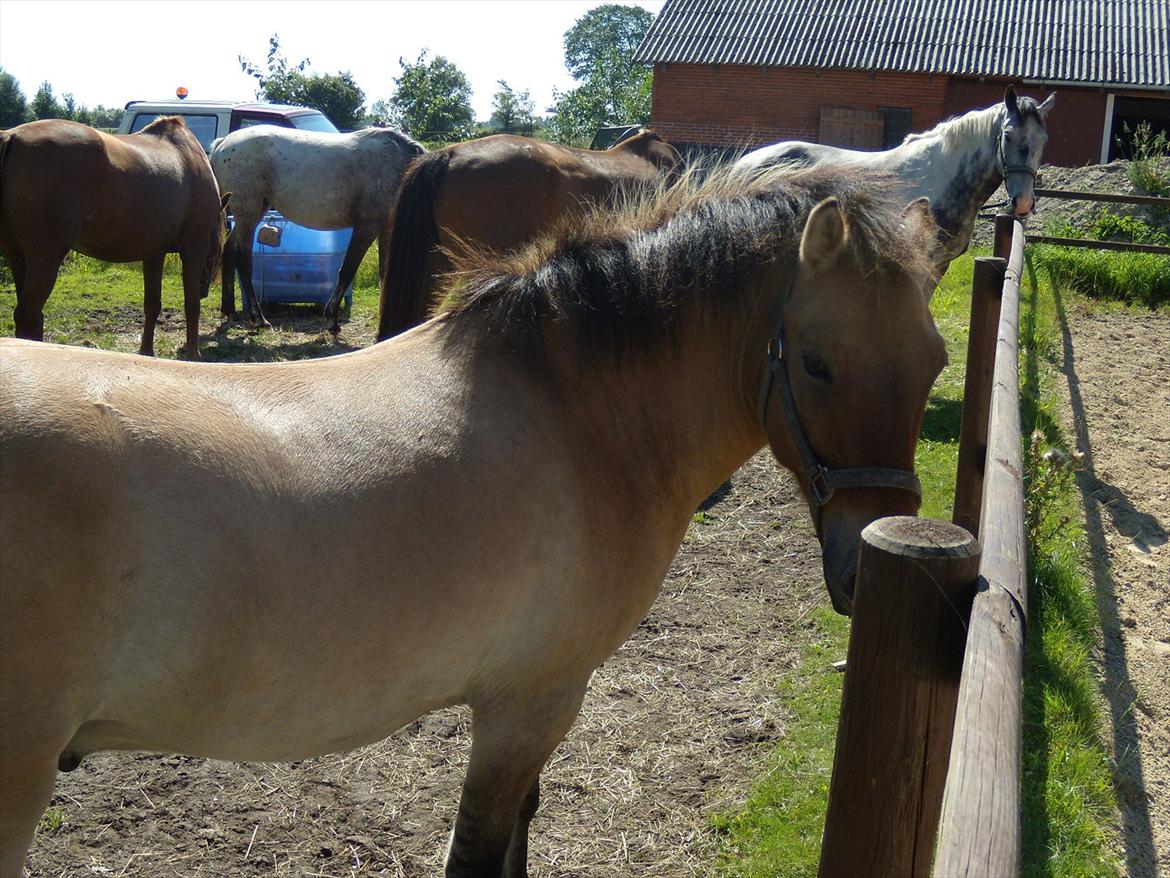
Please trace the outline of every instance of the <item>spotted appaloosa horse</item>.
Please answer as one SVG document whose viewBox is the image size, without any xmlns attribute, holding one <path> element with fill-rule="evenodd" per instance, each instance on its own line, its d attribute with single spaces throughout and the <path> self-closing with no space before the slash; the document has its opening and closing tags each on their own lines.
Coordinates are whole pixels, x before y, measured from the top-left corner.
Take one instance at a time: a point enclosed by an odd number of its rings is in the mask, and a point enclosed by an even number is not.
<svg viewBox="0 0 1170 878">
<path fill-rule="evenodd" d="M 800 164 L 829 163 L 889 172 L 902 181 L 901 196 L 907 199 L 929 197 L 939 232 L 933 256 L 942 273 L 969 245 L 978 211 L 1001 184 L 1006 185 L 1012 212 L 1020 217 L 1031 213 L 1034 203 L 1033 185 L 1047 138 L 1045 118 L 1055 102 L 1054 93 L 1039 103 L 1030 97 L 1019 96 L 1011 86 L 1007 87 L 1004 102 L 945 121 L 925 133 L 909 135 L 900 146 L 884 151 L 866 152 L 788 140 L 749 152 L 740 159 L 737 167 L 749 169 L 785 161 Z"/>
<path fill-rule="evenodd" d="M 451 263 L 445 248 L 469 246 L 510 253 L 593 205 L 610 203 L 618 192 L 633 186 L 646 185 L 677 172 L 682 163 L 679 153 L 652 131 L 644 129 L 604 151 L 579 149 L 513 135 L 497 135 L 451 145 L 416 162 L 407 173 L 396 205 L 389 257 L 382 276 L 379 341 L 424 321 Z"/>
<path fill-rule="evenodd" d="M 911 468 L 928 393 L 946 357 L 921 290 L 934 270 L 924 252 L 935 231 L 925 200 L 904 208 L 880 178 L 815 167 L 732 180 L 718 173 L 695 192 L 682 185 L 621 215 L 607 212 L 509 260 L 469 254 L 443 315 L 391 341 L 346 355 L 282 364 L 190 364 L 0 338 L 0 878 L 17 878 L 39 817 L 52 795 L 56 773 L 101 750 L 153 750 L 241 760 L 293 760 L 368 744 L 437 707 L 466 702 L 473 710 L 473 744 L 446 864 L 446 876 L 523 878 L 541 767 L 575 718 L 592 672 L 627 638 L 653 602 L 699 501 L 766 443 L 809 494 L 833 602 L 848 608 L 861 528 L 878 516 L 914 513 L 920 494 Z M 259 525 L 264 540 L 241 537 Z"/>
<path fill-rule="evenodd" d="M 337 317 L 341 299 L 374 239 L 379 239 L 380 262 L 384 257 L 382 235 L 386 228 L 402 175 L 411 160 L 427 151 L 409 136 L 390 128 L 369 128 L 350 133 L 317 132 L 264 125 L 237 130 L 216 143 L 211 154 L 211 164 L 222 189 L 232 192 L 233 229 L 225 247 L 221 308 L 224 314 L 235 313 L 234 274 L 239 266 L 245 308 L 254 319 L 259 316 L 252 280 L 252 240 L 265 210 L 272 206 L 292 221 L 310 228 L 325 230 L 353 227 L 353 233 L 324 313 L 334 333 L 340 328 Z"/>
<path fill-rule="evenodd" d="M 182 263 L 187 358 L 198 359 L 199 308 L 218 269 L 224 225 L 223 204 L 205 152 L 180 117 L 161 117 L 134 135 L 112 135 L 67 119 L 31 122 L 0 133 L 0 249 L 11 266 L 16 286 L 15 331 L 18 337 L 37 340 L 44 338 L 43 308 L 55 284 L 60 267 L 70 249 L 110 262 L 142 261 L 145 286 L 144 319 L 140 353 L 152 356 L 155 324 L 160 313 L 164 257 L 169 252 L 178 252 Z"/>
</svg>

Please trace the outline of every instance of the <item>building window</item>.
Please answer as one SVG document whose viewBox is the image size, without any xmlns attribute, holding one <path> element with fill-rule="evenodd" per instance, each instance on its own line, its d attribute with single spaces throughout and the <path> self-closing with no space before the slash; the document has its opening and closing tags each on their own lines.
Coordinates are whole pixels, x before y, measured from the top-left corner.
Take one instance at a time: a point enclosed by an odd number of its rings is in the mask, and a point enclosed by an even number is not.
<svg viewBox="0 0 1170 878">
<path fill-rule="evenodd" d="M 884 117 L 883 132 L 883 149 L 893 148 L 901 144 L 905 138 L 911 131 L 911 109 L 907 108 L 885 107 L 879 107 L 879 112 Z"/>
</svg>

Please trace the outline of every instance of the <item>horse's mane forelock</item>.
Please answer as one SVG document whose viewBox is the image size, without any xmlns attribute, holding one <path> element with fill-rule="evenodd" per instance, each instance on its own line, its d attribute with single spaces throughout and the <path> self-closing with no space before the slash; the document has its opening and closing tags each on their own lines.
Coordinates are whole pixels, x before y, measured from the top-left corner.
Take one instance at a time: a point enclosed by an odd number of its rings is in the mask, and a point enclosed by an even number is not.
<svg viewBox="0 0 1170 878">
<path fill-rule="evenodd" d="M 748 289 L 747 278 L 764 264 L 778 259 L 795 265 L 803 223 L 814 206 L 830 196 L 837 197 L 848 222 L 851 254 L 858 271 L 885 275 L 933 271 L 921 240 L 906 233 L 902 204 L 895 194 L 895 181 L 885 175 L 826 166 L 803 168 L 782 165 L 748 173 L 724 166 L 701 181 L 693 168 L 675 185 L 645 186 L 627 195 L 615 210 L 596 210 L 515 254 L 501 256 L 466 246 L 451 253 L 456 265 L 442 310 L 454 323 L 475 313 L 491 324 L 498 335 L 518 334 L 532 340 L 531 325 L 543 319 L 565 320 L 573 329 L 583 350 L 600 347 L 621 350 L 627 341 L 648 341 L 670 333 L 685 302 L 692 299 L 715 308 L 735 302 Z"/>
</svg>

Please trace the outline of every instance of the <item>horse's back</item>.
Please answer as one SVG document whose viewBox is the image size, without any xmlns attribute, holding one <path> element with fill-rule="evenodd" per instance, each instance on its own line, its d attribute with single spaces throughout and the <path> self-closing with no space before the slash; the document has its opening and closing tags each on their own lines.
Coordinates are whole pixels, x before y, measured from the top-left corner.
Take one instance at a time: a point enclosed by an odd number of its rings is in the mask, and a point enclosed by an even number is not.
<svg viewBox="0 0 1170 878">
<path fill-rule="evenodd" d="M 349 133 L 315 132 L 262 124 L 233 132 L 216 144 L 211 154 L 211 165 L 222 191 L 233 193 L 233 212 L 258 217 L 266 203 L 300 224 L 319 229 L 334 229 L 380 219 L 387 213 L 400 176 L 414 153 L 407 154 L 392 138 L 377 135 L 378 128 Z"/>
</svg>

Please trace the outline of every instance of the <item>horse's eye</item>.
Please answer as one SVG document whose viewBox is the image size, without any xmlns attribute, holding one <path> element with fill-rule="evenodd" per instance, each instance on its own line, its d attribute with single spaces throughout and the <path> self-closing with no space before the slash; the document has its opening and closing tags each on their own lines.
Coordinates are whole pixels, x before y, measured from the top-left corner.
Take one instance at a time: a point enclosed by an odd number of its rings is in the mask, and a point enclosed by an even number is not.
<svg viewBox="0 0 1170 878">
<path fill-rule="evenodd" d="M 815 380 L 826 383 L 832 383 L 833 379 L 832 369 L 821 359 L 811 354 L 806 353 L 802 355 L 802 364 L 807 375 Z"/>
</svg>

